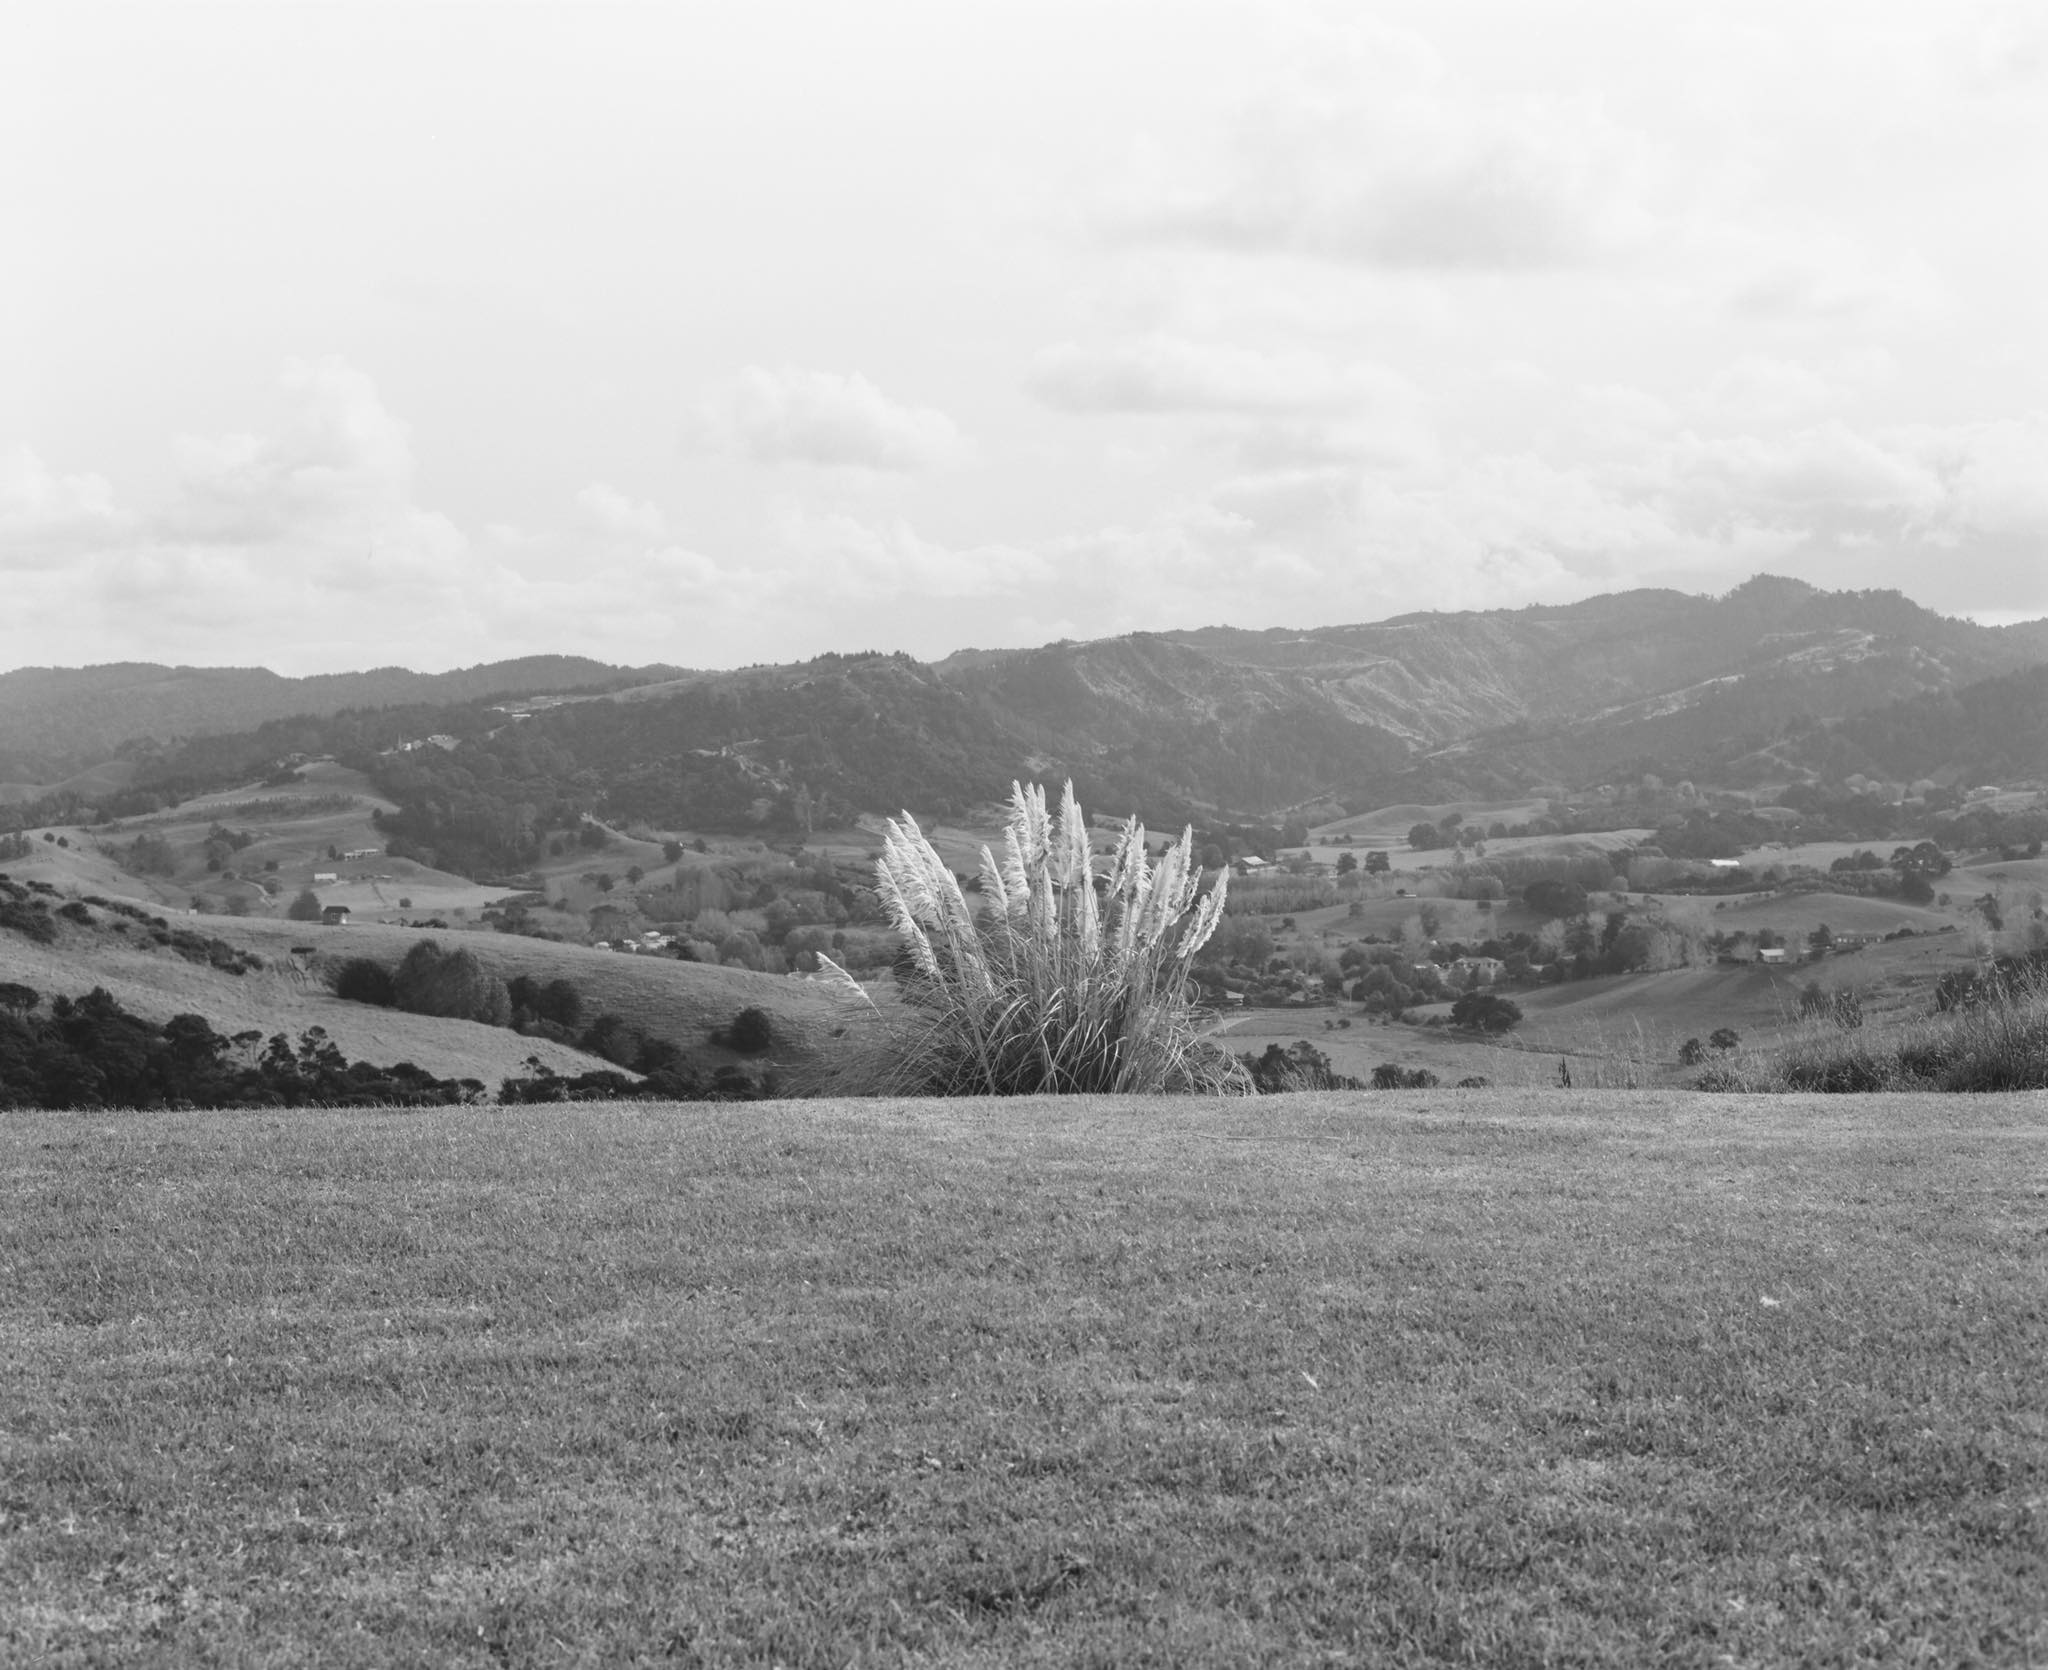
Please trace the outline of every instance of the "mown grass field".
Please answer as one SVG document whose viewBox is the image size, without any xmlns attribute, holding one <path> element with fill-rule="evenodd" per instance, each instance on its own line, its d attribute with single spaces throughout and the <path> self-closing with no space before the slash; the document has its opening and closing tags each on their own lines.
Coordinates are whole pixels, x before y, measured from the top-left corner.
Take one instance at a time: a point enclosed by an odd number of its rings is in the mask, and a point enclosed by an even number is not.
<svg viewBox="0 0 2048 1670">
<path fill-rule="evenodd" d="M 0 1657 L 9 1664 L 2015 1665 L 2048 1660 L 2048 1110 L 2037 1097 L 1755 1098 L 1522 1092 L 1298 1097 L 1279 1102 L 831 1103 L 321 1114 L 25 1115 L 0 1124 Z"/>
</svg>

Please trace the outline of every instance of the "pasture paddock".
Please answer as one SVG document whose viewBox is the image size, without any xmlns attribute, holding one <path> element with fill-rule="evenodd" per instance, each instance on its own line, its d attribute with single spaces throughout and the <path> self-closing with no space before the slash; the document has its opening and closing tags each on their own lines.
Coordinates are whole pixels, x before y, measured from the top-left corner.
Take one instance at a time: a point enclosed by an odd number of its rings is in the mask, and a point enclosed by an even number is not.
<svg viewBox="0 0 2048 1670">
<path fill-rule="evenodd" d="M 2039 1097 L 1761 1097 L 1514 1092 L 1329 1095 L 1208 1103 L 1140 1099 L 230 1114 L 25 1114 L 0 1123 L 0 1658 L 12 1663 L 1260 1665 L 1346 1664 L 2015 1665 L 2048 1659 L 2048 1414 L 2048 1128 Z"/>
</svg>

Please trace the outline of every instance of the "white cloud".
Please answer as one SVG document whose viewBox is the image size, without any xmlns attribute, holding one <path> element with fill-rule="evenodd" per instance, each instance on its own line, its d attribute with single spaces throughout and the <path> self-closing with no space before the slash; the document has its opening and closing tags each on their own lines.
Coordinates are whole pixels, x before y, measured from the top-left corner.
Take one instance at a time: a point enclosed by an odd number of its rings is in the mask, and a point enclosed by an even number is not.
<svg viewBox="0 0 2048 1670">
<path fill-rule="evenodd" d="M 900 599 L 908 603 L 936 597 L 962 599 L 1014 594 L 1050 581 L 1055 573 L 1044 556 L 1020 545 L 992 544 L 956 549 L 925 539 L 901 519 L 877 525 L 837 512 L 818 514 L 796 511 L 782 517 L 779 530 L 786 566 L 781 577 L 791 596 L 825 594 L 842 597 Z"/>
<path fill-rule="evenodd" d="M 908 472 L 944 468 L 964 461 L 968 446 L 953 421 L 938 409 L 897 402 L 862 375 L 787 368 L 773 370 L 751 365 L 700 403 L 695 424 L 697 439 L 738 451 L 766 464 L 800 464 L 871 471 Z"/>
<path fill-rule="evenodd" d="M 1288 69 L 1242 107 L 1215 155 L 1184 160 L 1143 152 L 1106 207 L 1104 224 L 1113 237 L 1248 252 L 1284 252 L 1394 268 L 1505 270 L 1573 265 L 1618 254 L 1641 240 L 1655 224 L 1648 208 L 1651 152 L 1643 137 L 1624 131 L 1591 105 L 1541 97 L 1503 101 L 1455 79 L 1433 47 L 1416 35 L 1353 19 L 1313 33 Z"/>
<path fill-rule="evenodd" d="M 578 492 L 575 502 L 590 526 L 606 535 L 658 539 L 667 531 L 667 520 L 662 510 L 652 502 L 636 500 L 606 483 L 592 483 Z"/>
<path fill-rule="evenodd" d="M 1364 406 L 1410 405 L 1417 396 L 1408 380 L 1381 367 L 1335 362 L 1327 355 L 1280 353 L 1154 334 L 1104 347 L 1085 348 L 1069 342 L 1039 353 L 1029 385 L 1045 403 L 1067 411 L 1159 413 L 1196 412 L 1287 414 L 1339 411 Z"/>
<path fill-rule="evenodd" d="M 36 455 L 24 447 L 0 456 L 0 572 L 14 573 L 57 567 L 121 532 L 124 517 L 114 504 L 110 485 L 101 477 L 90 475 L 59 476 Z"/>
</svg>

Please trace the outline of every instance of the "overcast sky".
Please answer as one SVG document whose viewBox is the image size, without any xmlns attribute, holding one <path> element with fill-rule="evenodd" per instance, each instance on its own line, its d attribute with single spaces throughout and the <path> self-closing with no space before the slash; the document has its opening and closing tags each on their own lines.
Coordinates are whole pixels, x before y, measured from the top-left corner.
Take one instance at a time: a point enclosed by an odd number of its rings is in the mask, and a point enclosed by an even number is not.
<svg viewBox="0 0 2048 1670">
<path fill-rule="evenodd" d="M 946 651 L 1195 624 L 1309 625 L 1573 598 L 1639 584 L 1718 592 L 1763 569 L 1834 586 L 1882 586 L 1989 621 L 2048 613 L 2048 9 L 2034 3 L 1280 3 L 826 0 L 648 6 L 15 4 L 0 15 L 0 667 L 145 659 L 315 672 L 394 663 L 432 670 L 540 651 L 713 667 L 863 648 Z"/>
</svg>

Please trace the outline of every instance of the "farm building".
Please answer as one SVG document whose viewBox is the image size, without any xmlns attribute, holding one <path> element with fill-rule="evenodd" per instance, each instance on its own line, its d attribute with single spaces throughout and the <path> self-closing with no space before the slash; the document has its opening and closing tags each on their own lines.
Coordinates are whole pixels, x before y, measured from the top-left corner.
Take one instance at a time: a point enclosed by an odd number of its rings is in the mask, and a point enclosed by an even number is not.
<svg viewBox="0 0 2048 1670">
<path fill-rule="evenodd" d="M 350 913 L 348 906 L 331 904 L 323 907 L 321 919 L 324 924 L 330 926 L 349 926 Z"/>
</svg>

